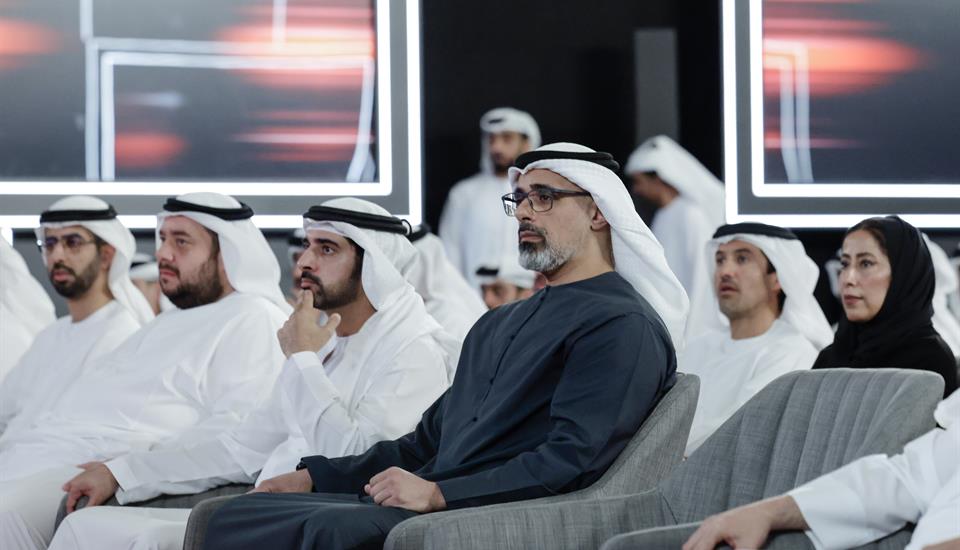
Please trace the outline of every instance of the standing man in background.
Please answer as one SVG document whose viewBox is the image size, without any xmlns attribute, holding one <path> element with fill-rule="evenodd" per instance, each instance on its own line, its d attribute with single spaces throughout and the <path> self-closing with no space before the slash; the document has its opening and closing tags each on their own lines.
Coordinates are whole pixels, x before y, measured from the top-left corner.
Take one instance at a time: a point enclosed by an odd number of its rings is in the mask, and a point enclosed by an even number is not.
<svg viewBox="0 0 960 550">
<path fill-rule="evenodd" d="M 512 191 L 507 181 L 507 171 L 519 155 L 540 146 L 541 139 L 538 125 L 529 113 L 503 106 L 487 112 L 480 120 L 482 153 L 480 172 L 454 185 L 449 194 L 440 219 L 439 235 L 445 246 L 448 257 L 472 287 L 479 292 L 480 284 L 475 273 L 479 267 L 499 264 L 508 233 L 515 236 L 518 229 L 516 220 L 503 215 L 501 201 L 503 195 Z"/>
<path fill-rule="evenodd" d="M 697 318 L 697 313 L 705 310 L 704 302 L 711 303 L 713 299 L 712 284 L 706 277 L 707 267 L 705 263 L 704 246 L 718 227 L 724 224 L 724 195 L 723 184 L 693 156 L 669 137 L 661 135 L 649 139 L 640 145 L 629 157 L 625 172 L 632 180 L 632 190 L 634 194 L 652 203 L 657 209 L 650 227 L 663 248 L 668 264 L 686 290 L 691 302 L 691 315 L 688 321 L 687 337 L 696 337 L 701 333 L 705 320 Z"/>
</svg>

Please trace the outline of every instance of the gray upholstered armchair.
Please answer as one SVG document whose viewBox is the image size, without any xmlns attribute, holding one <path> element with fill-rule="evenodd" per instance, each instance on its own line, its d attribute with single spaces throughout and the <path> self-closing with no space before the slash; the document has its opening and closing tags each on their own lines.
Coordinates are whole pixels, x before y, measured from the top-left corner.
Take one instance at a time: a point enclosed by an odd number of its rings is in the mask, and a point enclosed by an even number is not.
<svg viewBox="0 0 960 550">
<path fill-rule="evenodd" d="M 693 375 L 678 375 L 677 383 L 661 400 L 615 462 L 595 484 L 583 490 L 563 495 L 530 501 L 423 515 L 406 520 L 392 530 L 385 545 L 386 549 L 398 550 L 423 547 L 423 535 L 433 523 L 447 517 L 456 518 L 466 516 L 481 510 L 496 510 L 509 514 L 512 507 L 523 504 L 565 502 L 640 491 L 652 487 L 662 479 L 680 462 L 692 421 L 699 393 L 699 379 Z M 193 508 L 189 520 L 183 550 L 201 550 L 209 518 L 231 497 L 223 497 L 203 502 Z"/>
<path fill-rule="evenodd" d="M 655 489 L 628 495 L 576 501 L 520 503 L 508 509 L 483 508 L 448 516 L 431 517 L 422 547 L 431 549 L 510 548 L 597 548 L 616 534 L 647 530 L 611 539 L 603 550 L 622 550 L 626 548 L 678 548 L 701 520 L 712 514 L 784 492 L 867 454 L 899 452 L 906 443 L 934 427 L 933 411 L 943 392 L 942 378 L 930 372 L 887 369 L 832 369 L 790 373 L 772 382 L 745 405 Z M 786 533 L 771 540 L 773 548 L 810 548 L 803 533 Z M 902 547 L 909 535 L 895 533 L 878 547 Z"/>
</svg>

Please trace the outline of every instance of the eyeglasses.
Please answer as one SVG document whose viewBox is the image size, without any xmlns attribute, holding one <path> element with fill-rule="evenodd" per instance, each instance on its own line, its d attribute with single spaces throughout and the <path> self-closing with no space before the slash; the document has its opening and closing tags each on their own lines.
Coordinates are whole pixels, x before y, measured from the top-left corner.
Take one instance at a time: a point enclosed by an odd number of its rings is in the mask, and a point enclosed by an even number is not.
<svg viewBox="0 0 960 550">
<path fill-rule="evenodd" d="M 37 244 L 40 249 L 48 253 L 53 252 L 56 248 L 58 243 L 62 243 L 66 252 L 71 253 L 77 252 L 84 246 L 91 244 L 95 244 L 95 240 L 87 240 L 76 234 L 70 234 L 61 238 L 55 237 L 47 237 L 42 240 L 38 240 Z"/>
<path fill-rule="evenodd" d="M 590 196 L 590 192 L 581 192 L 556 189 L 545 187 L 540 187 L 527 192 L 519 191 L 506 194 L 501 197 L 506 215 L 513 217 L 520 205 L 524 200 L 528 200 L 533 211 L 539 213 L 546 212 L 552 209 L 555 200 L 566 197 L 577 196 Z"/>
</svg>

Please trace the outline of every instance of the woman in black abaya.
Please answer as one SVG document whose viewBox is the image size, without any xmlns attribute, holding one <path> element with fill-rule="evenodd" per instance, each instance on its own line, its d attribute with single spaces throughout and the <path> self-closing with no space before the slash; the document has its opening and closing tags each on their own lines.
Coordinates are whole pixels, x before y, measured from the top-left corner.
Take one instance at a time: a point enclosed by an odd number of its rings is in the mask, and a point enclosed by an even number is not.
<svg viewBox="0 0 960 550">
<path fill-rule="evenodd" d="M 841 258 L 840 291 L 845 316 L 841 318 L 833 343 L 821 351 L 813 368 L 849 367 L 858 368 L 898 368 L 928 370 L 941 375 L 945 382 L 945 397 L 957 388 L 957 364 L 950 349 L 935 330 L 932 323 L 935 276 L 931 257 L 919 230 L 896 216 L 868 218 L 849 229 L 844 239 Z"/>
</svg>

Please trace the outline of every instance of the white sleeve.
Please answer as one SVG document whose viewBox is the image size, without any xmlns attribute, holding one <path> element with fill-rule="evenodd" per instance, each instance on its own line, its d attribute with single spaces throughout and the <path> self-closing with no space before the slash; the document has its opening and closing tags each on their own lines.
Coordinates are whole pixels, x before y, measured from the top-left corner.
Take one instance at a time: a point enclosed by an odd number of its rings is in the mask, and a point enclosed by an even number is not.
<svg viewBox="0 0 960 550">
<path fill-rule="evenodd" d="M 817 549 L 827 549 L 856 547 L 878 539 L 899 529 L 909 522 L 917 522 L 934 497 L 956 470 L 956 458 L 960 452 L 960 442 L 956 429 L 951 433 L 941 429 L 935 429 L 908 443 L 902 454 L 892 457 L 873 455 L 862 458 L 793 490 L 788 493 L 796 502 L 810 528 L 807 534 Z"/>
<path fill-rule="evenodd" d="M 270 454 L 287 436 L 279 414 L 279 402 L 275 393 L 274 398 L 246 417 L 241 425 L 213 439 L 185 447 L 157 449 L 125 455 L 105 463 L 121 486 L 116 495 L 121 504 L 146 500 L 164 494 L 194 494 L 228 483 L 254 483 L 254 473 L 260 470 Z"/>
<path fill-rule="evenodd" d="M 810 370 L 817 357 L 818 353 L 811 343 L 801 337 L 787 341 L 783 341 L 774 347 L 766 349 L 757 360 L 757 369 L 748 381 L 740 395 L 736 407 L 740 407 L 744 404 L 772 381 L 787 373 L 800 370 Z"/>
<path fill-rule="evenodd" d="M 16 365 L 0 383 L 0 435 L 4 432 L 9 424 L 22 408 L 20 398 L 24 395 L 28 393 L 24 388 L 23 379 L 32 366 L 26 364 L 32 355 L 29 349 L 20 359 Z"/>
<path fill-rule="evenodd" d="M 217 348 L 211 360 L 196 383 L 200 389 L 200 397 L 206 414 L 204 418 L 178 436 L 171 444 L 183 447 L 210 440 L 240 425 L 246 416 L 266 401 L 280 372 L 284 358 L 275 334 L 280 325 L 265 312 L 247 312 L 238 323 L 226 328 L 225 334 L 217 344 Z"/>
<path fill-rule="evenodd" d="M 183 449 L 149 451 L 126 455 L 109 461 L 106 465 L 120 485 L 115 497 L 120 504 L 143 501 L 165 494 L 195 494 L 228 483 L 253 483 L 253 477 L 243 471 L 220 440 L 213 440 Z M 218 470 L 220 475 L 214 475 Z"/>
<path fill-rule="evenodd" d="M 299 383 L 282 385 L 310 449 L 317 453 L 332 456 L 342 456 L 361 453 L 378 441 L 397 438 L 411 431 L 416 425 L 423 413 L 447 388 L 447 377 L 442 353 L 435 347 L 416 341 L 394 354 L 388 364 L 378 367 L 368 379 L 361 382 L 370 384 L 363 395 L 349 407 L 336 387 L 327 376 L 319 357 L 315 353 L 304 352 L 291 355 L 287 369 L 294 369 Z"/>
</svg>

